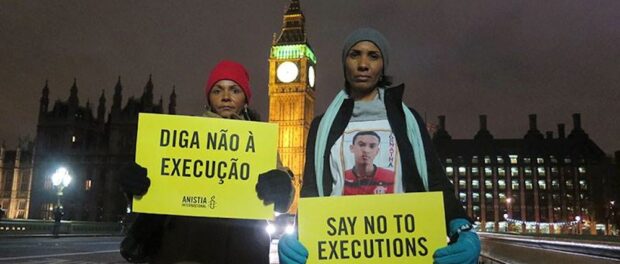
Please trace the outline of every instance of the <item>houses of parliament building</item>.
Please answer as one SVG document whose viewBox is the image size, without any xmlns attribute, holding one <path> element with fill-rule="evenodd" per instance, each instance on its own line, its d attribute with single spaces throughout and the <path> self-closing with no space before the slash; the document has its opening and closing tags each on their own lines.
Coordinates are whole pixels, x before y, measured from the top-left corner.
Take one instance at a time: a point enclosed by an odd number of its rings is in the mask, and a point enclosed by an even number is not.
<svg viewBox="0 0 620 264">
<path fill-rule="evenodd" d="M 536 115 L 529 115 L 529 128 L 520 139 L 496 139 L 487 128 L 486 116 L 480 116 L 479 130 L 473 139 L 452 139 L 446 127 L 446 118 L 440 115 L 437 128 L 431 130 L 437 153 L 444 165 L 446 174 L 454 184 L 454 192 L 466 208 L 468 215 L 477 222 L 481 230 L 554 233 L 587 230 L 592 233 L 603 232 L 612 224 L 618 225 L 616 215 L 617 210 L 620 152 L 616 152 L 615 159 L 608 157 L 589 137 L 581 125 L 581 116 L 574 113 L 572 127 L 567 133 L 564 125 L 560 124 L 556 133 L 547 131 L 543 134 L 537 127 Z M 50 89 L 46 83 L 41 92 L 36 138 L 33 144 L 22 144 L 15 150 L 9 150 L 2 146 L 0 153 L 0 205 L 10 219 L 50 219 L 59 194 L 52 184 L 50 175 L 60 166 L 68 167 L 74 180 L 63 192 L 64 219 L 92 221 L 119 221 L 126 213 L 127 201 L 119 187 L 119 170 L 134 160 L 138 113 L 176 114 L 176 94 L 173 87 L 165 106 L 162 100 L 153 101 L 154 85 L 150 76 L 140 97 L 123 100 L 123 86 L 119 76 L 108 110 L 108 102 L 103 91 L 96 106 L 79 102 L 77 81 L 70 87 L 67 99 L 49 104 Z M 294 171 L 296 190 L 301 186 L 307 133 L 314 114 L 315 71 L 317 60 L 305 30 L 305 19 L 298 0 L 292 0 L 284 13 L 280 34 L 274 34 L 267 65 L 269 77 L 267 88 L 269 95 L 269 122 L 279 124 L 279 150 L 283 163 Z"/>
</svg>

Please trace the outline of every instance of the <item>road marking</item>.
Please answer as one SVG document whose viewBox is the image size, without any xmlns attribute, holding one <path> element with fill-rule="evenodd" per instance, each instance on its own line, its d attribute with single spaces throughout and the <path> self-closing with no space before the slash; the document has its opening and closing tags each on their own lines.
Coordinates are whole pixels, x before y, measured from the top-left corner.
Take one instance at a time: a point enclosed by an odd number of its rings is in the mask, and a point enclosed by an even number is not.
<svg viewBox="0 0 620 264">
<path fill-rule="evenodd" d="M 70 253 L 54 254 L 45 255 L 33 256 L 28 256 L 14 257 L 0 258 L 0 261 L 14 260 L 27 259 L 41 258 L 52 257 L 73 256 L 83 255 L 94 254 L 109 253 L 120 252 L 120 250 L 116 249 L 118 250 L 108 250 L 102 251 L 84 252 Z"/>
</svg>

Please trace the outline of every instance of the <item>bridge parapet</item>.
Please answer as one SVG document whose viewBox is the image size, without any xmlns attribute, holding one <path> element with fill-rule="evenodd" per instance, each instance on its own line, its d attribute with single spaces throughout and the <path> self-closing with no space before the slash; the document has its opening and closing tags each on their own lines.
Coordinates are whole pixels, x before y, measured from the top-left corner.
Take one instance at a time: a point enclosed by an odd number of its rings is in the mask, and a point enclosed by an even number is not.
<svg viewBox="0 0 620 264">
<path fill-rule="evenodd" d="M 7 235 L 22 235 L 45 234 L 51 234 L 55 223 L 50 220 L 27 220 L 8 220 L 0 221 L 0 236 Z M 98 222 L 76 221 L 61 221 L 59 232 L 61 234 L 120 234 L 123 228 L 122 224 L 117 222 Z"/>
</svg>

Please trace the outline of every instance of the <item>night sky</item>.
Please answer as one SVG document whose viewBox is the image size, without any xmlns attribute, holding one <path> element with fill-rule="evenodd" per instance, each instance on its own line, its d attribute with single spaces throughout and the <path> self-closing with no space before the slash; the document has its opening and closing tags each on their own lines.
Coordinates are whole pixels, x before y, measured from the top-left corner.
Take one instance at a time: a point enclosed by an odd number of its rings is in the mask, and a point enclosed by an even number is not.
<svg viewBox="0 0 620 264">
<path fill-rule="evenodd" d="M 528 130 L 528 114 L 538 114 L 538 127 L 541 132 L 552 130 L 557 137 L 557 123 L 566 123 L 567 134 L 572 128 L 572 113 L 581 113 L 582 127 L 607 154 L 620 149 L 620 0 L 597 1 L 500 1 L 370 0 L 358 1 L 300 0 L 305 17 L 308 39 L 317 56 L 316 113 L 322 113 L 344 82 L 340 57 L 343 39 L 354 29 L 363 26 L 371 26 L 383 32 L 391 44 L 389 73 L 406 85 L 405 101 L 429 120 L 436 123 L 438 115 L 446 115 L 446 127 L 453 138 L 473 138 L 479 127 L 478 115 L 488 115 L 488 127 L 495 138 L 522 138 Z M 280 31 L 287 0 L 153 1 L 38 1 L 4 0 L 0 2 L 0 139 L 13 149 L 19 136 L 35 137 L 39 100 L 45 81 L 49 79 L 50 109 L 56 99 L 67 100 L 74 77 L 77 81 L 81 105 L 89 100 L 94 111 L 104 89 L 108 111 L 117 79 L 121 75 L 124 105 L 128 97 L 141 95 L 150 73 L 155 86 L 155 99 L 163 96 L 166 109 L 171 88 L 176 85 L 178 113 L 192 115 L 200 114 L 204 106 L 204 86 L 209 70 L 221 59 L 238 60 L 248 67 L 254 92 L 252 105 L 266 120 L 268 108 L 267 86 L 269 50 L 273 34 Z"/>
</svg>

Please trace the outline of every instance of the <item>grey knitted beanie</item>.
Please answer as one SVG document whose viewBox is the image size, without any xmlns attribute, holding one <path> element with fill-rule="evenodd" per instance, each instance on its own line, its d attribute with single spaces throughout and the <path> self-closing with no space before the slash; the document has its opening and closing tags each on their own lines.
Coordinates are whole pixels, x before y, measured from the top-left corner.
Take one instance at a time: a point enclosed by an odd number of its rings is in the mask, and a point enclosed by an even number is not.
<svg viewBox="0 0 620 264">
<path fill-rule="evenodd" d="M 346 39 L 344 45 L 342 52 L 342 62 L 343 66 L 345 65 L 347 54 L 350 49 L 359 42 L 364 41 L 369 41 L 375 44 L 379 49 L 383 58 L 383 74 L 387 76 L 387 70 L 389 63 L 389 52 L 390 48 L 387 39 L 378 31 L 372 28 L 359 28 L 351 33 Z"/>
</svg>

